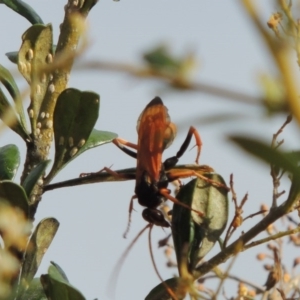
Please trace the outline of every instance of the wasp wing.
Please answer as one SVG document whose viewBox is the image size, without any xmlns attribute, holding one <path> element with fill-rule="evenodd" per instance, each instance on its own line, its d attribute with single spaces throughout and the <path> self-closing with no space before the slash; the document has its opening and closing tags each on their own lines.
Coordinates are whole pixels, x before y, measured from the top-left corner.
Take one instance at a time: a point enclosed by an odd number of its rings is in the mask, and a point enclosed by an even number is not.
<svg viewBox="0 0 300 300">
<path fill-rule="evenodd" d="M 137 131 L 138 129 L 138 143 L 137 166 L 137 180 L 139 180 L 146 171 L 150 181 L 157 181 L 159 180 L 162 163 L 162 154 L 165 148 L 171 144 L 176 134 L 176 128 L 174 124 L 170 122 L 170 118 L 168 114 L 168 111 L 159 97 L 155 97 L 146 107 L 139 117 Z"/>
</svg>

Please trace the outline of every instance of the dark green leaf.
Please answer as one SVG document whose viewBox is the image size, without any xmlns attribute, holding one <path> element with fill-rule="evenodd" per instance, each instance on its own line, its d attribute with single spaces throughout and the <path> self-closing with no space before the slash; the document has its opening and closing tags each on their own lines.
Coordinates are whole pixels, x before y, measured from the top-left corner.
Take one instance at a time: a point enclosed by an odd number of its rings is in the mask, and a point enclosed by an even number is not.
<svg viewBox="0 0 300 300">
<path fill-rule="evenodd" d="M 62 92 L 58 97 L 54 113 L 53 121 L 54 123 L 55 149 L 55 158 L 53 167 L 49 175 L 51 177 L 79 154 L 96 144 L 97 138 L 96 140 L 97 134 L 94 135 L 89 143 L 84 150 L 80 151 L 80 150 L 86 143 L 98 118 L 100 98 L 98 94 L 88 91 L 82 92 L 76 89 L 70 88 Z"/>
<path fill-rule="evenodd" d="M 21 125 L 26 133 L 28 131 L 27 129 L 26 122 L 22 101 L 18 87 L 13 77 L 9 71 L 9 70 L 0 65 L 0 80 L 2 83 L 6 88 L 13 99 L 15 103 L 16 110 L 18 114 Z"/>
<path fill-rule="evenodd" d="M 30 5 L 20 0 L 1 0 L 0 3 L 2 3 L 6 5 L 13 10 L 25 18 L 31 23 L 34 24 L 38 23 L 43 24 L 43 21 Z"/>
<path fill-rule="evenodd" d="M 32 124 L 32 128 L 36 129 L 36 120 L 38 116 L 41 104 L 47 89 L 51 74 L 41 71 L 47 68 L 48 65 L 52 63 L 53 57 L 53 53 L 52 28 L 51 24 L 45 25 L 38 24 L 30 27 L 22 36 L 22 44 L 18 56 L 18 69 L 23 76 L 30 85 L 31 91 L 31 102 L 29 107 L 30 115 L 30 120 Z"/>
<path fill-rule="evenodd" d="M 18 51 L 12 51 L 14 52 L 9 52 L 5 54 L 11 62 L 17 64 L 18 62 Z"/>
<path fill-rule="evenodd" d="M 66 281 L 59 270 L 53 265 L 49 267 L 47 275 L 42 275 L 41 277 L 41 281 L 48 299 L 57 300 L 85 300 L 84 296 L 75 288 Z"/>
<path fill-rule="evenodd" d="M 152 289 L 146 297 L 145 300 L 172 300 L 172 299 L 166 289 L 164 284 L 162 283 L 161 283 L 156 286 L 156 287 Z M 167 280 L 163 283 L 168 284 L 166 285 L 174 291 L 175 290 L 176 290 L 178 283 L 178 278 L 172 278 Z"/>
<path fill-rule="evenodd" d="M 99 0 L 85 0 L 83 1 L 81 0 L 80 11 L 80 13 L 86 16 L 97 2 Z"/>
<path fill-rule="evenodd" d="M 172 216 L 172 231 L 179 272 L 180 274 L 180 267 L 183 262 L 183 250 L 188 248 L 188 256 L 189 270 L 192 271 L 203 257 L 210 251 L 224 230 L 226 226 L 228 218 L 228 206 L 227 189 L 215 186 L 212 182 L 219 183 L 226 185 L 223 179 L 220 175 L 212 173 L 205 173 L 207 180 L 199 178 L 191 180 L 190 182 L 182 187 L 176 197 L 180 201 L 190 206 L 197 211 L 203 212 L 204 216 L 202 217 L 195 213 L 179 205 L 174 205 Z"/>
<path fill-rule="evenodd" d="M 20 295 L 17 299 L 18 300 L 46 300 L 48 299 L 45 293 L 42 285 L 40 281 L 40 278 L 34 278 L 31 282 L 29 286 L 26 290 L 26 291 L 21 294 Z"/>
<path fill-rule="evenodd" d="M 20 153 L 18 148 L 14 145 L 10 144 L 3 147 L 0 147 L 0 180 L 5 180 L 7 179 L 12 181 L 18 169 L 20 162 Z"/>
<path fill-rule="evenodd" d="M 25 190 L 28 197 L 29 197 L 34 187 L 37 183 L 37 182 L 44 173 L 50 161 L 51 160 L 48 160 L 40 162 L 31 172 L 30 172 L 26 178 L 23 183 L 23 187 Z"/>
<path fill-rule="evenodd" d="M 14 207 L 20 208 L 25 214 L 27 217 L 28 215 L 28 200 L 25 191 L 20 185 L 16 184 L 11 181 L 6 180 L 1 182 L 0 183 L 0 199 L 6 201 L 11 205 Z"/>
<path fill-rule="evenodd" d="M 244 150 L 259 158 L 268 163 L 276 166 L 293 174 L 294 179 L 300 180 L 300 170 L 298 166 L 299 161 L 300 161 L 299 157 L 299 153 L 295 152 L 296 153 L 284 153 L 274 149 L 267 144 L 262 141 L 255 139 L 247 138 L 239 136 L 233 136 L 229 139 L 234 142 L 238 145 Z"/>
<path fill-rule="evenodd" d="M 32 279 L 36 273 L 44 255 L 49 247 L 57 231 L 59 226 L 59 222 L 54 218 L 46 218 L 41 221 L 37 226 L 34 231 L 30 239 L 29 246 L 25 253 L 24 262 L 21 275 L 21 279 L 23 283 L 30 283 Z"/>
</svg>

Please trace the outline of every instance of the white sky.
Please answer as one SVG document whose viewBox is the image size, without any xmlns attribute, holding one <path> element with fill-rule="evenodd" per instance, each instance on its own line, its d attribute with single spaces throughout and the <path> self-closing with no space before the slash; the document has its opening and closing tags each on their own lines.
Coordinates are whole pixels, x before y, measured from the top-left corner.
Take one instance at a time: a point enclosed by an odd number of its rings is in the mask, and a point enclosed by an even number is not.
<svg viewBox="0 0 300 300">
<path fill-rule="evenodd" d="M 180 0 L 172 1 L 161 0 L 143 1 L 136 0 L 115 2 L 111 0 L 101 0 L 92 10 L 88 18 L 90 47 L 83 56 L 85 60 L 96 59 L 113 62 L 140 63 L 143 52 L 161 43 L 167 43 L 176 55 L 191 49 L 195 51 L 199 64 L 195 80 L 246 93 L 255 96 L 260 96 L 258 77 L 261 73 L 274 74 L 267 53 L 239 1 L 224 0 L 204 1 L 195 0 L 185 1 Z M 157 81 L 131 79 L 122 74 L 84 71 L 72 73 L 69 86 L 84 90 L 93 90 L 101 95 L 100 116 L 95 128 L 116 132 L 121 137 L 133 142 L 137 141 L 136 122 L 140 113 L 148 102 L 157 95 L 161 97 L 168 108 L 171 118 L 178 126 L 178 135 L 172 146 L 164 154 L 165 158 L 176 154 L 191 124 L 198 128 L 202 138 L 203 146 L 200 162 L 211 166 L 228 181 L 230 173 L 234 173 L 236 190 L 239 200 L 249 191 L 249 199 L 245 206 L 246 215 L 256 212 L 262 202 L 271 204 L 272 184 L 268 166 L 247 155 L 225 139 L 229 135 L 238 133 L 247 136 L 256 136 L 271 142 L 272 135 L 285 121 L 285 115 L 269 118 L 260 107 L 243 104 L 204 94 L 169 91 Z M 71 283 L 89 299 L 110 299 L 107 295 L 109 278 L 117 261 L 129 243 L 146 223 L 141 216 L 142 208 L 136 203 L 130 232 L 126 240 L 122 236 L 127 224 L 129 202 L 134 190 L 134 182 L 96 184 L 50 191 L 46 193 L 36 215 L 37 222 L 50 215 L 60 221 L 59 231 L 43 260 L 38 274 L 45 273 L 51 260 L 57 262 L 66 273 Z M 151 264 L 146 234 L 136 244 L 126 260 L 119 277 L 115 299 L 143 299 L 159 281 Z M 111 143 L 85 153 L 65 168 L 53 181 L 57 182 L 77 177 L 80 173 L 97 171 L 105 166 L 120 169 L 135 166 L 135 161 L 123 153 Z M 31 25 L 24 19 L 1 4 L 0 8 L 1 32 L 0 30 L 1 50 L 0 63 L 14 71 L 16 67 L 5 58 L 4 53 L 18 50 L 21 44 L 21 35 Z M 260 249 L 253 249 L 239 255 L 231 272 L 260 285 L 265 283 L 267 273 L 254 257 Z M 46 24 L 52 22 L 54 31 L 54 41 L 58 41 L 59 25 L 63 20 L 65 0 L 45 1 L 32 0 L 27 2 L 35 8 Z M 175 269 L 167 269 L 162 251 L 155 248 L 158 241 L 169 233 L 156 227 L 152 238 L 156 262 L 163 278 L 167 279 L 178 273 Z M 222 113 L 238 115 L 243 117 L 223 122 L 202 124 L 201 119 Z M 14 143 L 20 147 L 24 164 L 25 146 L 18 137 L 7 130 L 1 137 L 1 144 Z M 284 132 L 285 149 L 295 149 L 298 145 L 294 141 L 296 126 L 291 124 Z M 267 1 L 261 1 L 261 16 L 266 20 L 276 9 Z M 195 155 L 195 150 L 186 152 L 179 163 L 193 163 Z M 284 261 L 289 269 L 292 264 L 295 248 L 290 247 Z M 227 296 L 235 296 L 237 289 L 237 283 L 225 285 Z M 253 225 L 252 219 L 239 228 L 235 237 Z M 21 89 L 27 86 L 21 78 L 18 82 Z M 285 181 L 284 189 L 288 190 L 288 181 Z M 211 256 L 219 249 L 214 249 L 207 257 Z M 231 217 L 234 208 L 230 205 Z"/>
</svg>

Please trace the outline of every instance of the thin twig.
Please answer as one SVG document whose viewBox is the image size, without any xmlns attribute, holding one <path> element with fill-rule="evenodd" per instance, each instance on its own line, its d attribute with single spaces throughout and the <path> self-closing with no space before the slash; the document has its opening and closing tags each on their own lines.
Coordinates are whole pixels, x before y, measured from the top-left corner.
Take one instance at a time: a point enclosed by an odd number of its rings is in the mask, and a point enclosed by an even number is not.
<svg viewBox="0 0 300 300">
<path fill-rule="evenodd" d="M 119 181 L 134 180 L 136 175 L 136 168 L 127 168 L 129 169 L 124 169 L 113 171 L 122 176 L 115 176 L 110 173 L 106 172 L 96 173 L 92 173 L 89 175 L 84 177 L 80 177 L 64 181 L 52 184 L 46 185 L 43 190 L 44 192 L 55 189 L 73 186 L 88 184 L 104 182 L 114 182 Z M 206 170 L 207 170 L 207 166 L 203 165 L 188 164 L 184 165 L 179 165 L 172 169 L 166 172 L 167 174 L 175 170 L 180 170 L 184 169 L 193 170 L 205 174 Z"/>
<path fill-rule="evenodd" d="M 261 244 L 268 242 L 272 240 L 276 240 L 282 237 L 293 234 L 300 232 L 300 227 L 298 227 L 287 231 L 281 232 L 277 232 L 279 233 L 270 236 L 266 238 L 251 242 L 250 244 L 244 246 L 244 249 L 248 249 Z"/>
<path fill-rule="evenodd" d="M 127 247 L 120 258 L 118 260 L 110 276 L 108 291 L 110 295 L 112 293 L 113 298 L 115 298 L 114 295 L 115 290 L 120 272 L 121 269 L 125 260 L 130 252 L 132 248 L 135 244 L 136 242 L 148 228 L 151 228 L 151 224 L 149 223 L 141 230 Z"/>
<path fill-rule="evenodd" d="M 244 221 L 257 215 L 266 213 L 268 210 L 262 209 L 264 210 L 261 210 L 255 213 L 251 214 L 245 218 L 244 217 Z"/>
<path fill-rule="evenodd" d="M 228 276 L 229 272 L 233 266 L 233 265 L 237 258 L 237 254 L 231 261 L 225 272 L 222 274 L 225 275 L 221 277 L 220 281 L 214 296 L 213 299 L 216 300 L 218 295 L 221 291 L 222 287 L 225 282 L 225 280 Z"/>
<path fill-rule="evenodd" d="M 156 274 L 162 283 L 169 294 L 172 298 L 172 299 L 177 300 L 178 298 L 174 293 L 174 292 L 167 284 L 163 279 L 160 274 L 158 270 L 157 266 L 155 262 L 152 248 L 151 239 L 151 233 L 153 228 L 153 224 L 150 224 L 148 225 L 149 229 L 148 240 L 149 246 L 149 250 L 152 263 Z"/>
<path fill-rule="evenodd" d="M 248 218 L 257 214 L 259 213 L 252 214 L 245 219 L 244 218 L 244 221 L 242 216 L 243 210 L 242 209 L 248 198 L 248 194 L 245 195 L 241 201 L 241 202 L 240 206 L 239 204 L 238 206 L 236 193 L 234 189 L 233 174 L 231 174 L 230 177 L 230 188 L 232 195 L 232 201 L 234 202 L 235 210 L 235 214 L 226 233 L 226 236 L 224 240 L 224 246 L 225 248 L 228 242 L 228 241 L 237 228 Z"/>
<path fill-rule="evenodd" d="M 241 103 L 253 105 L 261 105 L 262 99 L 250 95 L 220 87 L 203 83 L 193 83 L 181 82 L 172 77 L 167 74 L 159 72 L 155 72 L 148 68 L 135 66 L 123 63 L 117 63 L 98 61 L 90 61 L 79 64 L 77 66 L 80 70 L 84 69 L 88 69 L 89 71 L 93 69 L 101 71 L 110 71 L 122 73 L 141 79 L 146 79 L 150 78 L 159 79 L 164 81 L 171 86 L 171 87 L 189 91 L 194 91 L 220 97 L 223 99 L 226 98 L 232 101 L 237 101 Z"/>
<path fill-rule="evenodd" d="M 277 200 L 280 196 L 284 194 L 284 191 L 279 192 L 278 189 L 280 185 L 280 180 L 282 177 L 284 173 L 284 171 L 280 173 L 279 172 L 278 168 L 275 164 L 271 164 L 270 167 L 270 174 L 272 178 L 273 184 L 273 186 L 272 207 L 276 207 L 277 205 Z M 284 142 L 284 140 L 278 141 L 277 142 L 278 137 L 283 131 L 286 126 L 292 121 L 292 117 L 290 114 L 286 119 L 282 126 L 279 129 L 273 136 L 271 143 L 271 148 L 275 149 L 279 148 Z"/>
<path fill-rule="evenodd" d="M 259 222 L 246 232 L 235 241 L 209 260 L 201 265 L 195 269 L 193 274 L 195 278 L 199 278 L 217 266 L 226 261 L 231 257 L 242 251 L 246 250 L 245 245 L 249 242 L 256 236 L 260 233 L 266 230 L 268 226 L 286 214 L 289 213 L 294 204 L 294 202 L 298 199 L 300 192 L 299 186 L 297 180 L 293 178 L 293 180 L 288 199 L 281 205 L 270 210 L 269 214 L 267 215 Z M 287 231 L 283 236 L 289 234 Z M 280 232 L 278 237 L 281 237 Z M 248 244 L 248 249 L 250 246 Z"/>
<path fill-rule="evenodd" d="M 231 274 L 227 274 L 227 278 L 238 282 L 241 282 L 255 289 L 257 291 L 255 292 L 260 292 L 260 293 L 264 291 L 265 290 L 264 287 L 258 285 L 250 281 L 242 279 L 241 278 L 240 276 L 236 276 Z M 201 281 L 205 281 L 206 279 L 210 279 L 219 278 L 219 276 L 217 275 L 208 275 L 202 278 L 201 277 Z"/>
</svg>

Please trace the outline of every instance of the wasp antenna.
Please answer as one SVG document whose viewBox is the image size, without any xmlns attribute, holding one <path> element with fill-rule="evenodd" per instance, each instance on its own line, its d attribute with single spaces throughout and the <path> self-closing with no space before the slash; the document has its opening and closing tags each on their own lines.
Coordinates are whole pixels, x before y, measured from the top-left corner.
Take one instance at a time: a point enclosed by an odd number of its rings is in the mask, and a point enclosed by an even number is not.
<svg viewBox="0 0 300 300">
<path fill-rule="evenodd" d="M 113 300 L 115 297 L 115 292 L 120 271 L 130 251 L 141 235 L 142 235 L 149 227 L 150 229 L 152 224 L 149 223 L 140 231 L 129 245 L 125 250 L 121 256 L 118 260 L 110 277 L 109 282 L 110 282 L 108 288 L 107 292 L 108 296 L 112 298 Z"/>
<path fill-rule="evenodd" d="M 150 224 L 148 237 L 149 249 L 151 259 L 155 272 L 162 283 L 169 294 L 174 300 L 178 300 L 178 299 L 174 292 L 165 282 L 161 276 L 159 272 L 156 264 L 154 258 L 152 246 L 151 241 L 151 234 L 153 227 L 154 224 Z"/>
<path fill-rule="evenodd" d="M 133 195 L 130 201 L 129 210 L 129 214 L 127 226 L 125 231 L 123 235 L 123 238 L 127 238 L 127 235 L 130 229 L 131 221 L 131 216 L 133 209 L 133 200 L 137 198 L 135 194 L 134 197 Z"/>
<path fill-rule="evenodd" d="M 126 230 L 125 231 L 123 234 L 123 238 L 126 239 L 130 229 L 131 219 L 131 217 L 129 217 L 129 218 Z"/>
</svg>

